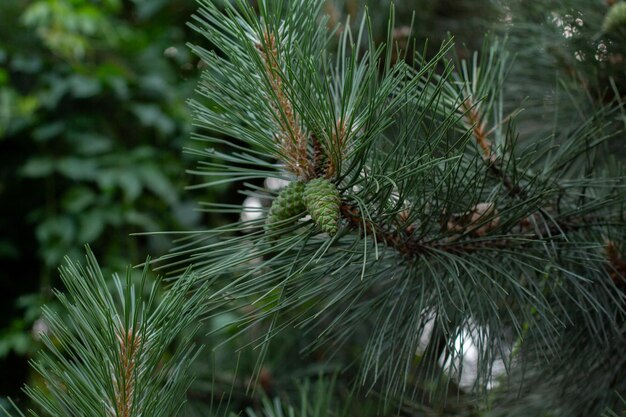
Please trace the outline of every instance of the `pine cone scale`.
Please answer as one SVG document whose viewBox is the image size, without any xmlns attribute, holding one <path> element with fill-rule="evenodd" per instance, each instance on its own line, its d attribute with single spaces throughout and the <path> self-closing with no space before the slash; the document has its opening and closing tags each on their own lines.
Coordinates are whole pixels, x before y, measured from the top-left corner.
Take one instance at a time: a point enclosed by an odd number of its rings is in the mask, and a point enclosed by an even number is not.
<svg viewBox="0 0 626 417">
<path fill-rule="evenodd" d="M 306 184 L 303 196 L 306 207 L 312 218 L 322 231 L 332 236 L 336 234 L 339 228 L 341 200 L 339 191 L 333 183 L 324 178 L 317 178 Z"/>
<path fill-rule="evenodd" d="M 277 226 L 278 223 L 302 214 L 306 211 L 306 207 L 304 203 L 303 195 L 305 187 L 302 182 L 292 182 L 282 190 L 273 202 L 271 207 L 267 216 L 265 229 L 268 233 L 273 231 Z"/>
</svg>

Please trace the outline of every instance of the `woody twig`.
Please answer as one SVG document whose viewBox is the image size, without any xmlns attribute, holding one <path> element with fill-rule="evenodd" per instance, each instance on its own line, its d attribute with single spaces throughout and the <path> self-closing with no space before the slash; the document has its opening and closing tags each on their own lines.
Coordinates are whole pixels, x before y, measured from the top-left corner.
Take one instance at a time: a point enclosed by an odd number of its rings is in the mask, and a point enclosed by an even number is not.
<svg viewBox="0 0 626 417">
<path fill-rule="evenodd" d="M 138 372 L 137 368 L 139 359 L 141 340 L 140 336 L 132 329 L 120 329 L 117 335 L 117 339 L 119 346 L 119 367 L 114 367 L 112 371 L 113 384 L 115 395 L 115 400 L 114 409 L 109 410 L 111 417 L 130 417 L 134 408 L 135 384 L 136 376 Z"/>
<path fill-rule="evenodd" d="M 271 104 L 278 126 L 275 135 L 275 141 L 283 157 L 286 168 L 302 179 L 308 179 L 314 175 L 314 168 L 308 157 L 308 140 L 309 136 L 302 125 L 284 86 L 284 75 L 280 61 L 278 41 L 275 35 L 268 30 L 264 34 L 262 43 L 257 43 L 257 48 L 265 65 L 266 75 L 273 93 L 275 100 L 271 100 Z"/>
</svg>

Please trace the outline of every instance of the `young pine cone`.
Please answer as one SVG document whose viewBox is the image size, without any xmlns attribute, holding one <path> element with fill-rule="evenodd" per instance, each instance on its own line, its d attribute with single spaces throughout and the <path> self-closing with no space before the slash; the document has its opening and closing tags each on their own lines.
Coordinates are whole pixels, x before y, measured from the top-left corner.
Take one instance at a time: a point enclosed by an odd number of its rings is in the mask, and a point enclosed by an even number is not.
<svg viewBox="0 0 626 417">
<path fill-rule="evenodd" d="M 279 195 L 274 200 L 267 216 L 265 228 L 266 232 L 270 233 L 277 223 L 296 216 L 305 212 L 306 208 L 304 203 L 303 196 L 305 185 L 301 182 L 292 182 L 280 191 Z"/>
<path fill-rule="evenodd" d="M 611 7 L 607 13 L 603 22 L 602 27 L 604 33 L 612 33 L 616 32 L 621 29 L 626 31 L 626 2 L 619 2 Z"/>
<path fill-rule="evenodd" d="M 339 192 L 334 184 L 326 179 L 322 178 L 317 178 L 306 184 L 304 191 L 304 202 L 308 211 L 312 218 L 322 231 L 332 236 L 336 234 L 339 228 L 341 201 Z"/>
</svg>

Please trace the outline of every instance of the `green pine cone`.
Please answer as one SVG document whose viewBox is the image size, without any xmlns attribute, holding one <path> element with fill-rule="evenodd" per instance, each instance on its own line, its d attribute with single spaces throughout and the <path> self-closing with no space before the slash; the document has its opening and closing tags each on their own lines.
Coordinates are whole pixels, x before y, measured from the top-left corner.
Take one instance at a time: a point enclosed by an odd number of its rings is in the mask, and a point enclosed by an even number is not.
<svg viewBox="0 0 626 417">
<path fill-rule="evenodd" d="M 336 234 L 339 228 L 341 200 L 339 192 L 334 184 L 328 180 L 323 178 L 317 178 L 306 184 L 304 191 L 304 202 L 308 211 L 315 222 L 324 232 L 332 236 Z"/>
<path fill-rule="evenodd" d="M 616 31 L 621 28 L 626 30 L 626 2 L 619 2 L 611 7 L 606 15 L 603 23 L 602 28 L 605 33 L 611 33 Z"/>
<path fill-rule="evenodd" d="M 304 203 L 303 196 L 305 185 L 301 182 L 292 182 L 280 191 L 279 195 L 274 200 L 267 216 L 265 230 L 269 233 L 276 223 L 296 216 L 305 212 L 306 208 Z"/>
</svg>

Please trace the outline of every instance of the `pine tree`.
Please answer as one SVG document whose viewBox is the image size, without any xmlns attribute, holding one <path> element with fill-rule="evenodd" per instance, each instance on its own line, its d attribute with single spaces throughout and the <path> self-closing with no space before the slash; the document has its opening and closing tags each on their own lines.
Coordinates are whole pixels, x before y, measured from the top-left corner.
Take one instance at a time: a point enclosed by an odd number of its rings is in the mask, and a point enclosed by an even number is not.
<svg viewBox="0 0 626 417">
<path fill-rule="evenodd" d="M 300 404 L 266 397 L 260 410 L 247 410 L 249 416 L 395 415 L 591 416 L 624 411 L 626 364 L 621 350 L 626 340 L 624 309 L 626 282 L 625 174 L 622 164 L 626 117 L 622 103 L 624 72 L 618 71 L 624 45 L 615 8 L 586 14 L 590 6 L 518 1 L 502 4 L 494 32 L 479 51 L 468 53 L 448 39 L 420 51 L 398 41 L 392 6 L 384 43 L 377 40 L 370 15 L 363 13 L 360 21 L 339 25 L 337 15 L 325 16 L 329 4 L 321 0 L 259 1 L 255 9 L 243 0 L 228 2 L 203 0 L 191 26 L 206 38 L 206 45 L 191 47 L 206 65 L 196 98 L 191 101 L 198 132 L 195 137 L 207 146 L 190 151 L 203 162 L 193 173 L 213 178 L 203 186 L 231 183 L 245 195 L 270 202 L 260 217 L 257 207 L 205 204 L 206 210 L 249 212 L 250 216 L 216 229 L 188 234 L 157 264 L 177 280 L 174 288 L 197 288 L 183 310 L 158 323 L 162 332 L 171 336 L 181 329 L 176 317 L 198 317 L 221 304 L 241 313 L 228 338 L 258 348 L 257 378 L 269 397 L 275 387 L 262 366 L 283 344 L 285 334 L 299 339 L 302 364 L 320 363 L 307 358 L 320 357 L 341 366 L 300 389 Z M 606 31 L 592 46 L 578 39 L 575 31 Z M 289 183 L 278 194 L 259 185 L 269 177 Z M 467 346 L 475 347 L 475 374 L 467 383 Z M 46 379 L 55 378 L 54 367 L 37 367 Z M 537 51 L 529 43 L 539 38 L 548 46 Z M 219 380 L 203 390 L 219 394 Z M 75 292 L 79 304 L 90 291 Z M 188 365 L 193 355 L 175 359 Z M 86 341 L 105 348 L 103 339 Z M 510 36 L 499 40 L 499 30 Z"/>
</svg>

